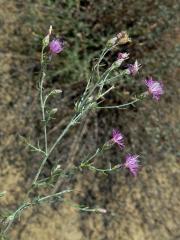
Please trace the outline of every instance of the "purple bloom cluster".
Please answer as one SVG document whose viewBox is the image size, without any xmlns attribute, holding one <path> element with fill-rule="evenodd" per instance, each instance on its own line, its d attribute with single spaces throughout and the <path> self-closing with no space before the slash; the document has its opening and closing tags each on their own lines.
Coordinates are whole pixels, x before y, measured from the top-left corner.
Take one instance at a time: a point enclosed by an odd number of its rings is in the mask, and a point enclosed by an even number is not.
<svg viewBox="0 0 180 240">
<path fill-rule="evenodd" d="M 51 41 L 49 45 L 50 51 L 52 54 L 57 54 L 63 51 L 64 45 L 63 41 L 61 40 L 55 39 Z"/>
<path fill-rule="evenodd" d="M 165 94 L 164 93 L 164 88 L 162 83 L 155 80 L 154 81 L 152 77 L 150 78 L 145 80 L 145 84 L 148 88 L 148 92 L 153 96 L 153 99 L 158 100 L 160 99 L 161 95 Z M 134 64 L 129 64 L 127 65 L 127 69 L 125 71 L 126 74 L 134 76 L 136 75 L 141 67 L 141 63 L 140 65 L 137 60 L 136 60 Z M 128 59 L 129 55 L 127 52 L 121 53 L 123 52 L 119 52 L 118 54 L 117 61 L 116 60 L 115 64 L 116 62 L 119 67 L 123 61 L 127 59 Z M 118 62 L 119 60 L 120 62 L 120 63 Z"/>
<path fill-rule="evenodd" d="M 155 80 L 154 81 L 152 77 L 145 80 L 145 84 L 148 88 L 148 92 L 155 100 L 159 100 L 162 94 L 163 96 L 164 92 L 164 88 L 162 83 Z M 137 176 L 138 171 L 139 167 L 138 158 L 140 157 L 137 155 L 129 154 L 125 156 L 125 161 L 123 164 L 119 164 L 116 166 L 117 168 L 122 167 L 126 168 L 131 172 L 133 176 Z M 117 144 L 122 150 L 125 146 L 124 141 L 124 138 L 120 131 L 116 129 L 114 129 L 112 133 L 112 139 L 111 141 L 115 144 Z M 126 68 L 125 73 L 130 75 L 135 76 L 138 72 L 141 66 L 138 62 L 137 59 L 134 64 L 129 64 L 127 70 Z M 118 56 L 116 62 L 115 61 L 116 65 L 120 66 L 122 62 L 128 58 L 129 54 L 125 52 L 124 53 L 120 52 L 119 51 Z M 141 96 L 146 96 L 147 94 L 146 93 Z"/>
<path fill-rule="evenodd" d="M 148 79 L 147 80 L 146 78 L 145 83 L 148 88 L 149 93 L 154 97 L 152 98 L 158 101 L 159 100 L 161 95 L 164 93 L 163 84 L 159 82 L 154 80 L 151 78 Z"/>
<path fill-rule="evenodd" d="M 126 155 L 125 159 L 125 163 L 122 165 L 116 165 L 120 167 L 123 166 L 124 168 L 128 168 L 129 170 L 133 175 L 133 176 L 137 176 L 138 168 L 139 168 L 138 161 L 138 157 L 140 156 L 136 155 L 135 155 L 130 154 Z M 116 144 L 121 148 L 119 149 L 123 149 L 125 146 L 124 142 L 124 138 L 120 131 L 116 129 L 114 129 L 112 133 L 112 142 Z"/>
</svg>

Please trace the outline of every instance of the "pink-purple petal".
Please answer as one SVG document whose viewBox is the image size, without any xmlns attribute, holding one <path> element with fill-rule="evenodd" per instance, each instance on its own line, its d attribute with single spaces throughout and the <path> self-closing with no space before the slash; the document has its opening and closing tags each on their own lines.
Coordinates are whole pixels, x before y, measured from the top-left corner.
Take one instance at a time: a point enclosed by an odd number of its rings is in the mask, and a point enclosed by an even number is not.
<svg viewBox="0 0 180 240">
<path fill-rule="evenodd" d="M 126 168 L 128 168 L 131 173 L 135 176 L 137 176 L 138 171 L 139 167 L 138 160 L 139 156 L 137 155 L 127 154 L 129 155 L 126 155 L 124 166 Z"/>
<path fill-rule="evenodd" d="M 164 88 L 162 83 L 152 79 L 153 78 L 150 78 L 145 80 L 145 84 L 148 88 L 149 93 L 152 95 L 153 99 L 158 100 L 160 99 L 161 95 L 165 94 L 164 93 Z"/>
<path fill-rule="evenodd" d="M 57 40 L 59 39 L 55 39 L 51 41 L 49 45 L 50 50 L 52 54 L 57 54 L 63 51 L 64 46 L 63 41 Z"/>
<path fill-rule="evenodd" d="M 112 141 L 116 144 L 122 149 L 125 147 L 124 142 L 124 138 L 122 134 L 121 134 L 119 130 L 115 129 L 113 129 L 112 137 Z"/>
</svg>

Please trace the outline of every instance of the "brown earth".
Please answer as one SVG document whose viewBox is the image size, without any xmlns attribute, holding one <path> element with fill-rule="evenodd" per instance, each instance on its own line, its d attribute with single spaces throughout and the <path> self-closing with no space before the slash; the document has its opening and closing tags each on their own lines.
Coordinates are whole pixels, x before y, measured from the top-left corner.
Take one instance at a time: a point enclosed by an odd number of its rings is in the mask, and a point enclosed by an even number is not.
<svg viewBox="0 0 180 240">
<path fill-rule="evenodd" d="M 101 240 L 145 240 L 171 240 L 180 239 L 180 185 L 179 156 L 177 152 L 179 130 L 178 125 L 180 112 L 177 104 L 179 100 L 178 79 L 179 73 L 177 67 L 172 68 L 169 63 L 166 74 L 162 75 L 166 93 L 159 103 L 149 100 L 140 104 L 137 109 L 115 111 L 111 114 L 107 111 L 101 111 L 91 116 L 88 121 L 83 122 L 85 127 L 80 126 L 72 131 L 72 137 L 74 133 L 81 134 L 80 140 L 73 136 L 70 140 L 65 138 L 65 142 L 58 149 L 55 156 L 62 152 L 62 158 L 77 161 L 78 156 L 83 156 L 88 151 L 109 138 L 114 124 L 122 130 L 127 139 L 127 143 L 132 151 L 140 153 L 142 164 L 139 176 L 135 179 L 126 172 L 122 172 L 106 176 L 89 172 L 78 174 L 71 184 L 75 189 L 79 189 L 81 193 L 70 195 L 75 201 L 89 206 L 99 206 L 107 209 L 107 214 L 96 214 L 76 211 L 73 207 L 62 204 L 51 207 L 45 205 L 40 208 L 26 210 L 10 231 L 10 238 L 16 240 L 36 240 L 45 239 L 78 240 L 84 239 Z M 40 115 L 37 105 L 37 92 L 31 64 L 33 57 L 36 64 L 39 55 L 28 58 L 28 54 L 16 50 L 22 47 L 28 42 L 28 47 L 33 40 L 31 28 L 21 28 L 19 19 L 27 13 L 20 10 L 15 1 L 11 1 L 0 9 L 1 25 L 0 44 L 1 48 L 0 55 L 0 74 L 1 78 L 0 87 L 0 108 L 1 112 L 0 119 L 1 126 L 0 131 L 0 156 L 1 160 L 0 165 L 1 170 L 0 177 L 0 191 L 7 190 L 6 196 L 0 199 L 1 210 L 10 209 L 15 209 L 23 199 L 39 163 L 39 157 L 28 151 L 20 140 L 19 135 L 30 136 L 31 139 L 41 137 L 40 122 Z M 175 27 L 162 35 L 158 50 L 168 52 L 173 50 L 179 40 L 178 32 Z M 73 84 L 61 86 L 68 97 L 63 100 L 62 105 L 70 101 L 72 89 L 78 92 L 79 85 Z M 70 110 L 62 106 L 62 112 L 58 114 L 54 124 L 59 124 L 59 129 L 64 127 L 63 118 L 69 115 Z M 102 160 L 107 163 L 109 158 L 116 163 L 119 157 L 116 148 L 111 155 L 105 155 Z M 51 125 L 50 139 L 53 139 L 56 132 Z M 144 58 L 153 55 L 153 50 L 149 53 L 145 53 Z M 162 63 L 165 58 L 163 54 Z"/>
</svg>

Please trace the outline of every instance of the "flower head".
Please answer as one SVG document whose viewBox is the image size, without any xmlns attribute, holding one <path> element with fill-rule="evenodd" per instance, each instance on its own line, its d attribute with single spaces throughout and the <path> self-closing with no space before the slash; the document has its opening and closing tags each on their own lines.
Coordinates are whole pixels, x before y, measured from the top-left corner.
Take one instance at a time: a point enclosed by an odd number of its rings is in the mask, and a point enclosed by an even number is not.
<svg viewBox="0 0 180 240">
<path fill-rule="evenodd" d="M 138 157 L 140 156 L 136 155 L 133 155 L 129 154 L 127 155 L 126 156 L 124 166 L 126 168 L 128 168 L 131 173 L 135 176 L 137 176 L 138 168 L 139 168 L 138 161 Z"/>
<path fill-rule="evenodd" d="M 159 100 L 161 95 L 164 94 L 163 84 L 159 82 L 152 79 L 152 77 L 150 78 L 145 80 L 145 83 L 148 88 L 149 93 L 152 94 L 153 98 L 153 99 L 158 100 Z"/>
<path fill-rule="evenodd" d="M 127 32 L 123 31 L 119 33 L 114 37 L 108 40 L 107 45 L 109 47 L 111 47 L 117 44 L 118 44 L 122 45 L 127 43 L 130 42 L 131 42 L 131 40 L 128 35 Z"/>
<path fill-rule="evenodd" d="M 125 52 L 124 53 L 120 52 L 119 51 L 117 59 L 120 60 L 118 59 L 123 60 L 129 59 L 128 58 L 129 54 Z"/>
<path fill-rule="evenodd" d="M 135 76 L 139 70 L 141 66 L 142 65 L 137 63 L 139 62 L 136 60 L 134 64 L 129 64 L 128 66 L 127 73 L 132 75 Z"/>
<path fill-rule="evenodd" d="M 127 32 L 125 31 L 123 31 L 117 34 L 118 42 L 118 43 L 122 45 L 127 43 L 132 41 L 131 40 L 129 37 Z"/>
<path fill-rule="evenodd" d="M 112 135 L 112 141 L 115 143 L 122 149 L 125 147 L 123 139 L 123 135 L 121 134 L 119 130 L 114 129 Z"/>
<path fill-rule="evenodd" d="M 49 45 L 50 50 L 52 54 L 57 54 L 63 51 L 64 45 L 62 39 L 61 41 L 57 39 L 55 39 L 51 41 Z"/>
</svg>

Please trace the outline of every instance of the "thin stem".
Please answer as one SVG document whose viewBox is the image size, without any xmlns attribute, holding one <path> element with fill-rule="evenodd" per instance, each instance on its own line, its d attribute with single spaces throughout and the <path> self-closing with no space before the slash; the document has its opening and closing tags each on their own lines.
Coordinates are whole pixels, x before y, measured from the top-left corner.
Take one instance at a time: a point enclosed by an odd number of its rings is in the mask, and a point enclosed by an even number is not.
<svg viewBox="0 0 180 240">
<path fill-rule="evenodd" d="M 44 45 L 42 48 L 41 56 L 41 60 L 42 76 L 40 82 L 40 100 L 42 115 L 42 119 L 44 127 L 43 126 L 44 130 L 44 136 L 45 146 L 45 150 L 46 156 L 48 151 L 47 146 L 47 130 L 46 121 L 45 112 L 45 108 L 43 93 L 43 86 L 46 74 L 45 73 L 46 63 L 44 61 Z"/>
<path fill-rule="evenodd" d="M 44 104 L 45 107 L 46 105 L 46 103 L 49 97 L 53 94 L 54 90 L 52 90 L 49 94 L 45 96 L 43 104 Z"/>
<path fill-rule="evenodd" d="M 117 75 L 108 79 L 110 81 L 123 75 L 121 74 L 123 73 L 121 73 Z"/>
<path fill-rule="evenodd" d="M 3 232 L 3 234 L 6 234 L 9 229 L 13 223 L 15 218 L 16 218 L 17 214 L 18 214 L 25 209 L 31 205 L 31 203 L 27 202 L 29 203 L 25 203 L 23 204 L 18 208 L 17 208 L 15 212 L 11 215 L 8 217 L 10 218 L 8 224 Z"/>
<path fill-rule="evenodd" d="M 55 198 L 60 196 L 65 193 L 69 193 L 73 191 L 74 190 L 68 190 L 70 189 L 66 190 L 65 190 L 58 193 L 53 194 L 43 197 L 37 200 L 39 201 L 36 202 L 40 203 L 48 200 L 51 198 Z"/>
<path fill-rule="evenodd" d="M 37 173 L 34 179 L 33 184 L 34 185 L 35 185 L 37 180 L 38 180 L 40 174 L 47 160 L 51 154 L 54 149 L 57 145 L 67 132 L 70 128 L 71 126 L 75 124 L 77 119 L 78 119 L 79 115 L 74 117 L 73 117 L 69 123 L 63 131 L 59 136 L 55 142 L 52 146 L 43 160 Z"/>
<path fill-rule="evenodd" d="M 93 159 L 100 153 L 102 149 L 98 148 L 94 154 L 87 159 L 81 162 L 80 167 L 84 167 L 85 166 Z"/>
<path fill-rule="evenodd" d="M 6 234 L 9 229 L 13 223 L 16 218 L 16 216 L 22 212 L 22 211 L 31 206 L 32 206 L 43 203 L 52 198 L 57 198 L 66 193 L 69 193 L 73 191 L 74 190 L 67 189 L 69 190 L 66 190 L 53 194 L 43 197 L 35 199 L 33 200 L 35 201 L 24 203 L 13 212 L 15 213 L 11 214 L 8 218 L 7 217 L 8 223 L 6 227 L 3 231 L 3 234 Z"/>
<path fill-rule="evenodd" d="M 99 94 L 101 94 L 103 88 L 107 78 L 108 78 L 109 75 L 112 69 L 112 65 L 108 70 L 108 71 L 105 77 L 101 83 L 99 91 Z"/>
<path fill-rule="evenodd" d="M 118 165 L 118 168 L 116 166 L 112 168 L 106 169 L 97 168 L 94 166 L 88 165 L 90 166 L 87 166 L 89 169 L 100 172 L 105 173 L 111 172 L 119 168 L 120 168 Z"/>
<path fill-rule="evenodd" d="M 99 80 L 100 76 L 99 66 L 102 60 L 108 51 L 108 49 L 106 48 L 104 48 L 97 63 L 95 66 L 96 69 L 97 67 L 97 72 L 98 78 Z"/>
<path fill-rule="evenodd" d="M 111 167 L 107 169 L 97 168 L 94 166 L 93 165 L 93 160 L 91 163 L 91 159 L 92 160 L 98 155 L 103 152 L 104 148 L 103 148 L 106 144 L 101 148 L 98 148 L 94 154 L 86 160 L 85 159 L 82 163 L 81 161 L 80 168 L 87 168 L 91 170 L 97 171 L 102 173 L 106 173 L 111 172 L 122 167 L 122 164 L 115 165 L 112 169 Z"/>
<path fill-rule="evenodd" d="M 33 150 L 41 153 L 44 155 L 46 155 L 46 153 L 42 150 L 41 149 L 36 147 L 29 143 L 28 142 L 28 146 L 32 148 L 33 149 L 32 152 Z"/>
<path fill-rule="evenodd" d="M 112 86 L 111 87 L 99 96 L 99 98 L 101 98 L 111 91 L 111 90 L 115 88 L 116 87 Z"/>
<path fill-rule="evenodd" d="M 42 78 L 40 90 L 41 107 L 42 111 L 42 119 L 44 127 L 43 126 L 44 130 L 44 134 L 45 146 L 45 150 L 46 156 L 48 151 L 47 146 L 47 129 L 46 122 L 45 111 L 45 107 L 43 97 L 43 78 Z"/>
<path fill-rule="evenodd" d="M 101 109 L 115 109 L 115 108 L 119 109 L 123 109 L 123 108 L 128 106 L 131 105 L 132 105 L 137 102 L 141 100 L 142 99 L 136 99 L 128 103 L 120 105 L 114 106 L 103 106 L 105 107 L 101 106 L 97 106 L 96 108 Z"/>
<path fill-rule="evenodd" d="M 73 201 L 66 200 L 65 199 L 64 204 L 68 204 L 66 205 L 71 206 L 74 208 L 80 210 L 78 211 L 92 212 L 96 212 L 105 213 L 106 211 L 106 209 L 99 208 L 95 207 L 96 208 L 91 208 L 87 206 L 82 206 L 78 204 L 71 202 Z"/>
<path fill-rule="evenodd" d="M 95 67 L 97 70 L 98 80 L 100 77 L 100 73 L 99 69 L 101 61 L 102 61 L 106 54 L 110 51 L 119 44 L 116 44 L 114 45 L 113 46 L 109 48 L 105 47 L 103 50 L 97 63 L 95 66 Z"/>
</svg>

